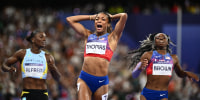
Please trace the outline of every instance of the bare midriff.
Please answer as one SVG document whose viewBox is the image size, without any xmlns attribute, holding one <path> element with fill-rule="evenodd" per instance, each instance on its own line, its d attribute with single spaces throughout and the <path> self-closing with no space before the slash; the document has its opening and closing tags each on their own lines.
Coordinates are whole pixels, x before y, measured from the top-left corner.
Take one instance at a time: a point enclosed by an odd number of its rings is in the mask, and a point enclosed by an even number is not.
<svg viewBox="0 0 200 100">
<path fill-rule="evenodd" d="M 83 63 L 82 70 L 88 73 L 89 74 L 96 76 L 104 76 L 108 75 L 108 71 L 109 63 L 111 63 L 107 60 L 103 58 L 95 57 L 84 57 L 84 61 Z"/>
<path fill-rule="evenodd" d="M 152 90 L 164 91 L 168 90 L 168 85 L 171 77 L 167 76 L 159 75 L 148 75 L 147 78 L 147 82 L 145 87 Z"/>
<path fill-rule="evenodd" d="M 43 90 L 47 89 L 46 83 L 45 79 L 41 79 L 26 77 L 28 78 L 24 78 L 23 81 L 23 89 L 39 89 Z"/>
</svg>

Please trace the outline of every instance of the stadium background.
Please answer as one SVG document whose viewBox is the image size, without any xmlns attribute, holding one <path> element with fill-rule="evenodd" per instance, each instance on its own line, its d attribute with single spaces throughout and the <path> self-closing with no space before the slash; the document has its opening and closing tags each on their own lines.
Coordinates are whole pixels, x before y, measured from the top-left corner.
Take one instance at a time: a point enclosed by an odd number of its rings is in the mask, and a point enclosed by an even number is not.
<svg viewBox="0 0 200 100">
<path fill-rule="evenodd" d="M 127 66 L 128 61 L 124 58 L 127 54 L 128 51 L 138 47 L 140 41 L 146 38 L 149 33 L 163 32 L 171 36 L 172 41 L 178 46 L 172 48 L 174 54 L 179 54 L 183 69 L 200 74 L 200 45 L 200 1 L 198 0 L 100 0 L 71 0 L 73 1 L 63 0 L 1 0 L 0 7 L 0 64 L 2 65 L 3 61 L 10 56 L 17 50 L 21 48 L 26 48 L 30 46 L 24 38 L 30 30 L 38 28 L 46 32 L 47 36 L 47 46 L 45 49 L 49 51 L 55 58 L 56 64 L 63 76 L 67 78 L 66 84 L 70 87 L 65 89 L 54 81 L 49 74 L 47 81 L 50 99 L 55 100 L 76 100 L 76 86 L 75 81 L 80 71 L 83 60 L 83 42 L 80 36 L 75 33 L 64 20 L 67 16 L 83 14 L 95 14 L 100 11 L 106 11 L 112 14 L 122 12 L 126 12 L 128 15 L 128 20 L 118 47 L 112 59 L 109 70 L 109 75 L 110 81 L 109 88 L 109 100 L 138 100 L 139 95 L 141 90 L 144 86 L 146 79 L 145 73 L 141 74 L 139 78 L 135 79 L 132 79 L 131 74 L 131 70 L 129 70 Z M 174 74 L 169 85 L 169 100 L 200 100 L 200 93 L 199 82 L 192 82 L 186 78 L 183 79 L 179 78 Z M 21 92 L 22 80 L 19 72 L 12 74 L 10 74 L 0 71 L 0 100 L 18 100 Z M 84 21 L 82 22 L 89 29 L 94 30 L 93 22 L 89 21 Z M 177 45 L 178 34 L 179 31 L 181 33 L 181 45 Z M 20 67 L 19 62 L 13 66 Z M 181 27 L 181 32 L 177 29 Z M 182 49 L 178 53 L 178 48 Z M 114 26 L 115 22 L 112 23 Z"/>
</svg>

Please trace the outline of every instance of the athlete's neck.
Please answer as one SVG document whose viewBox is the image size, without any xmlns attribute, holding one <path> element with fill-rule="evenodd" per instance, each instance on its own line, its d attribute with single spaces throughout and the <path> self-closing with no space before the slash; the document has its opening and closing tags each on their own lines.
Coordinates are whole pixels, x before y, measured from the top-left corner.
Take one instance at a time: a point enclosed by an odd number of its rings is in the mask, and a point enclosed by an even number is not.
<svg viewBox="0 0 200 100">
<path fill-rule="evenodd" d="M 164 50 L 155 50 L 160 54 L 164 55 L 168 52 L 167 51 L 163 49 Z"/>
<path fill-rule="evenodd" d="M 41 50 L 40 48 L 33 48 L 32 46 L 31 51 L 33 53 L 38 54 L 42 51 Z"/>
<path fill-rule="evenodd" d="M 98 36 L 101 36 L 107 33 L 103 32 L 105 33 L 102 32 L 100 33 L 94 33 Z"/>
<path fill-rule="evenodd" d="M 160 46 L 162 47 L 158 46 L 154 48 L 157 50 L 167 50 L 167 47 Z"/>
</svg>

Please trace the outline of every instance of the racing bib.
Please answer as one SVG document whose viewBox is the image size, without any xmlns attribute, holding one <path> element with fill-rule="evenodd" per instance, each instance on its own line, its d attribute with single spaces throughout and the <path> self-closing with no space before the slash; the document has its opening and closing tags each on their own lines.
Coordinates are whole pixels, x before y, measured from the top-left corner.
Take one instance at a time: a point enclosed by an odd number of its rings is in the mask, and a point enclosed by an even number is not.
<svg viewBox="0 0 200 100">
<path fill-rule="evenodd" d="M 151 74 L 156 75 L 172 75 L 172 64 L 153 64 L 153 73 Z"/>
<path fill-rule="evenodd" d="M 25 76 L 32 77 L 42 77 L 43 73 L 43 64 L 25 64 Z"/>
<path fill-rule="evenodd" d="M 106 48 L 106 43 L 92 42 L 90 42 L 86 44 L 86 54 L 90 53 L 97 54 L 105 54 Z"/>
</svg>

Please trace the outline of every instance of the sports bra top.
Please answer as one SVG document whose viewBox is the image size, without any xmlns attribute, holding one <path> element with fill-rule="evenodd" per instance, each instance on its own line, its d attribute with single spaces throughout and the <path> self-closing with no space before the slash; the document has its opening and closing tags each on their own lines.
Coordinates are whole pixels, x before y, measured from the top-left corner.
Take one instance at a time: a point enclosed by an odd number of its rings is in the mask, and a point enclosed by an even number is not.
<svg viewBox="0 0 200 100">
<path fill-rule="evenodd" d="M 38 54 L 35 54 L 31 52 L 30 48 L 28 49 L 26 49 L 26 53 L 24 58 L 21 64 L 22 76 L 22 78 L 31 77 L 31 78 L 46 79 L 47 75 L 47 72 L 48 68 L 46 60 L 45 53 L 46 52 L 42 51 Z"/>
<path fill-rule="evenodd" d="M 110 48 L 108 41 L 108 37 L 109 33 L 107 33 L 103 35 L 98 37 L 96 34 L 93 34 L 89 35 L 87 42 L 85 46 L 84 57 L 90 56 L 94 57 L 98 57 L 106 59 L 109 61 L 111 60 L 113 53 L 113 52 Z"/>
<path fill-rule="evenodd" d="M 150 61 L 146 69 L 146 74 L 149 75 L 167 75 L 171 77 L 173 69 L 173 60 L 169 53 L 168 53 L 164 55 L 160 54 L 155 50 L 155 52 L 154 50 Z"/>
</svg>

